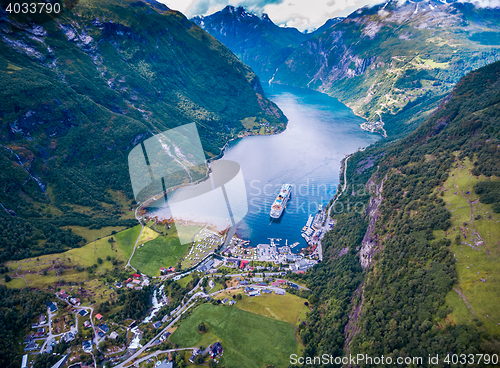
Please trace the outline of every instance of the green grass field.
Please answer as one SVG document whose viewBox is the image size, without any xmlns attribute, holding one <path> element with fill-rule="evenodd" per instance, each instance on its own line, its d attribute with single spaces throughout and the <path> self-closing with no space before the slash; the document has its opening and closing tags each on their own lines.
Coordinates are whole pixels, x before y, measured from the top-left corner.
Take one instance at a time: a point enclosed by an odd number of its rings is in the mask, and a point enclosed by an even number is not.
<svg viewBox="0 0 500 368">
<path fill-rule="evenodd" d="M 18 275 L 24 275 L 29 286 L 33 288 L 44 289 L 61 280 L 68 282 L 85 282 L 86 286 L 96 292 L 96 296 L 95 300 L 100 300 L 101 293 L 97 293 L 97 289 L 102 286 L 102 282 L 96 281 L 95 286 L 93 282 L 97 275 L 90 275 L 86 268 L 98 263 L 98 257 L 103 260 L 102 264 L 96 269 L 96 273 L 102 273 L 102 270 L 109 270 L 115 267 L 111 262 L 106 260 L 106 257 L 113 257 L 119 261 L 126 262 L 131 255 L 133 247 L 141 229 L 139 225 L 113 235 L 115 242 L 109 242 L 107 237 L 91 242 L 80 248 L 75 248 L 63 253 L 53 254 L 30 258 L 19 261 L 12 261 L 5 264 L 12 270 L 17 270 Z M 27 286 L 22 278 L 13 278 L 11 282 L 6 283 L 7 287 L 12 288 L 21 288 Z M 84 271 L 77 271 L 78 266 L 84 267 Z M 43 269 L 47 269 L 47 275 L 43 274 Z M 56 274 L 56 270 L 60 273 L 59 278 Z M 59 270 L 62 265 L 62 274 Z M 120 267 L 124 266 L 123 262 Z"/>
<path fill-rule="evenodd" d="M 89 243 L 80 248 L 75 248 L 63 253 L 53 254 L 30 258 L 19 261 L 11 261 L 6 264 L 12 269 L 18 269 L 19 272 L 39 272 L 46 268 L 52 267 L 56 264 L 61 264 L 68 267 L 79 265 L 85 267 L 91 266 L 97 263 L 98 258 L 104 260 L 102 267 L 105 269 L 112 269 L 112 263 L 105 260 L 107 256 L 114 257 L 118 260 L 126 260 L 123 248 L 129 247 L 123 242 L 110 243 L 107 237 Z"/>
<path fill-rule="evenodd" d="M 100 229 L 89 229 L 84 227 L 78 226 L 68 226 L 64 229 L 71 229 L 73 233 L 81 236 L 86 239 L 87 242 L 91 242 L 104 237 L 111 235 L 114 230 L 117 234 L 125 229 L 125 227 L 104 227 Z"/>
<path fill-rule="evenodd" d="M 243 298 L 234 306 L 240 309 L 271 318 L 286 322 L 292 325 L 297 326 L 306 319 L 306 314 L 310 309 L 304 304 L 307 300 L 286 292 L 286 295 L 282 296 L 271 294 L 261 294 L 261 296 L 255 297 L 248 297 L 243 294 Z"/>
<path fill-rule="evenodd" d="M 177 222 L 174 226 L 173 224 L 171 229 L 177 232 L 176 228 L 178 228 L 182 230 L 181 232 L 180 230 L 181 236 L 179 236 L 180 243 L 182 244 L 187 243 L 191 243 L 194 236 L 198 231 L 204 227 L 205 226 L 199 225 L 191 225 L 187 224 L 185 225 L 178 223 Z"/>
<path fill-rule="evenodd" d="M 12 278 L 12 280 L 6 284 L 4 280 L 1 281 L 1 283 L 5 285 L 9 288 L 21 288 L 26 287 L 26 284 L 23 278 Z"/>
<path fill-rule="evenodd" d="M 115 240 L 119 247 L 123 250 L 126 261 L 130 258 L 136 241 L 138 237 L 141 230 L 141 224 L 131 228 L 123 231 L 114 235 Z"/>
<path fill-rule="evenodd" d="M 181 287 L 185 288 L 189 282 L 193 279 L 193 273 L 192 273 L 185 277 L 184 277 L 177 281 L 177 282 Z"/>
<path fill-rule="evenodd" d="M 160 267 L 165 267 L 176 266 L 188 251 L 191 244 L 191 240 L 194 235 L 201 227 L 196 225 L 181 225 L 175 224 L 166 233 L 169 235 L 163 236 L 159 233 L 165 233 L 165 230 L 162 226 L 158 226 L 158 232 L 149 227 L 145 226 L 141 235 L 137 248 L 131 261 L 133 267 L 150 276 L 156 276 L 160 275 Z M 122 243 L 128 244 L 126 251 L 129 258 L 132 253 L 132 250 L 140 230 L 140 226 L 132 228 L 134 229 L 138 228 L 136 233 L 126 234 L 127 240 Z M 179 239 L 177 232 L 177 227 L 182 228 L 181 232 L 184 238 Z M 131 240 L 133 240 L 131 248 L 130 246 Z"/>
<path fill-rule="evenodd" d="M 492 205 L 482 204 L 472 188 L 477 182 L 486 180 L 485 176 L 477 177 L 472 175 L 471 170 L 473 166 L 468 159 L 460 163 L 450 171 L 450 176 L 444 185 L 444 193 L 442 197 L 451 213 L 452 226 L 447 233 L 440 231 L 435 232 L 436 238 L 448 237 L 452 242 L 451 250 L 457 260 L 456 267 L 458 278 L 458 285 L 453 286 L 462 293 L 468 301 L 470 308 L 459 294 L 453 289 L 445 298 L 455 311 L 448 317 L 456 323 L 465 323 L 474 318 L 481 320 L 490 333 L 500 333 L 500 315 L 498 307 L 500 303 L 500 244 L 500 214 L 493 213 Z M 456 244 L 455 238 L 460 235 L 460 244 Z"/>
<path fill-rule="evenodd" d="M 220 365 L 229 368 L 261 368 L 268 364 L 273 364 L 275 368 L 288 366 L 291 354 L 298 353 L 298 344 L 295 339 L 293 327 L 287 323 L 248 312 L 228 306 L 215 306 L 211 304 L 203 304 L 181 323 L 180 327 L 174 332 L 170 339 L 174 344 L 187 347 L 198 346 L 207 346 L 217 341 L 221 342 L 224 352 Z M 202 321 L 208 326 L 208 331 L 204 334 L 199 333 L 197 327 Z"/>
<path fill-rule="evenodd" d="M 179 260 L 182 258 L 189 248 L 189 244 L 182 245 L 176 235 L 170 235 L 165 237 L 161 236 L 147 242 L 135 251 L 131 264 L 133 267 L 150 276 L 156 276 L 160 275 L 160 267 L 165 267 L 176 266 Z"/>
</svg>

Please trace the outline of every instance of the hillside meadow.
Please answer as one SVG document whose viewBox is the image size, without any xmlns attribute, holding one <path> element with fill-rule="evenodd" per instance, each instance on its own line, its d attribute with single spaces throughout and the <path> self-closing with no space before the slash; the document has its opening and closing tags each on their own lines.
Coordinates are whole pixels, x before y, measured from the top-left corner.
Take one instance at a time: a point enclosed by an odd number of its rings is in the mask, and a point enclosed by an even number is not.
<svg viewBox="0 0 500 368">
<path fill-rule="evenodd" d="M 224 353 L 220 364 L 229 368 L 260 368 L 270 363 L 275 367 L 288 367 L 290 354 L 298 353 L 298 344 L 294 335 L 294 329 L 290 324 L 228 306 L 217 306 L 210 304 L 203 304 L 194 311 L 190 316 L 185 319 L 171 337 L 169 341 L 180 346 L 207 346 L 219 340 L 223 347 Z M 209 328 L 205 334 L 198 333 L 198 326 L 202 321 Z"/>
</svg>

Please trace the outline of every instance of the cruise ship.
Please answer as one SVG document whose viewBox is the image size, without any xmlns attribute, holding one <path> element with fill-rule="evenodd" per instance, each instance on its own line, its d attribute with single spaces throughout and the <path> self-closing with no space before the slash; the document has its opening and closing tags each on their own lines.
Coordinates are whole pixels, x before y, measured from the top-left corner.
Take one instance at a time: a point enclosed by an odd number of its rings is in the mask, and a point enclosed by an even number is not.
<svg viewBox="0 0 500 368">
<path fill-rule="evenodd" d="M 270 216 L 275 219 L 279 219 L 282 214 L 291 195 L 292 184 L 283 184 L 277 197 L 273 203 L 271 207 Z"/>
</svg>

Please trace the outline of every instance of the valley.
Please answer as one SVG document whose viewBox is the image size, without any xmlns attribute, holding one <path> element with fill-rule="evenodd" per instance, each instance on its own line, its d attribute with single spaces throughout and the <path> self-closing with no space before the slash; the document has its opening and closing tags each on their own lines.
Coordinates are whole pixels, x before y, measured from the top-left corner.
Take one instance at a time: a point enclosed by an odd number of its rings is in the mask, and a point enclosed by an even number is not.
<svg viewBox="0 0 500 368">
<path fill-rule="evenodd" d="M 477 8 L 470 4 L 454 2 L 446 3 L 433 1 L 400 3 L 393 1 L 361 8 L 344 18 L 336 18 L 326 26 L 312 33 L 307 38 L 296 36 L 294 43 L 288 39 L 293 30 L 284 28 L 280 31 L 268 32 L 269 18 L 246 13 L 243 8 L 228 7 L 210 16 L 193 18 L 194 22 L 225 44 L 238 56 L 252 67 L 263 81 L 317 90 L 336 98 L 348 106 L 358 115 L 366 120 L 362 128 L 391 138 L 403 136 L 425 121 L 462 76 L 468 72 L 500 59 L 500 29 L 498 8 L 489 9 Z M 272 43 L 276 51 L 282 49 L 282 60 L 269 55 L 263 40 L 269 34 L 273 34 Z M 260 69 L 262 58 L 272 67 L 272 71 Z"/>
</svg>

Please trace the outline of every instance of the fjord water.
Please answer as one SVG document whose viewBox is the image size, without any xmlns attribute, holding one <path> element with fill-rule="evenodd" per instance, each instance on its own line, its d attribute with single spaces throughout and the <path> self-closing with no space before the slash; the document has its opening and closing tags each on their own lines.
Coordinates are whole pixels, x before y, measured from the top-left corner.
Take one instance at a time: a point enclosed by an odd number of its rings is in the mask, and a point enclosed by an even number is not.
<svg viewBox="0 0 500 368">
<path fill-rule="evenodd" d="M 277 243 L 282 247 L 288 239 L 288 245 L 299 242 L 298 250 L 306 245 L 301 235 L 301 230 L 307 221 L 309 214 L 315 214 L 320 204 L 325 205 L 333 196 L 339 181 L 340 164 L 343 157 L 375 142 L 380 136 L 361 130 L 359 124 L 364 121 L 353 114 L 351 110 L 337 100 L 321 93 L 287 86 L 272 85 L 265 87 L 266 97 L 277 104 L 289 120 L 286 130 L 280 134 L 248 137 L 231 142 L 226 149 L 223 159 L 235 161 L 240 164 L 246 185 L 248 200 L 248 213 L 238 225 L 237 234 L 243 239 L 251 241 L 250 246 L 270 243 L 269 238 L 282 239 Z M 270 207 L 283 183 L 293 184 L 292 196 L 280 221 L 270 221 Z"/>
</svg>

